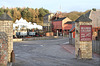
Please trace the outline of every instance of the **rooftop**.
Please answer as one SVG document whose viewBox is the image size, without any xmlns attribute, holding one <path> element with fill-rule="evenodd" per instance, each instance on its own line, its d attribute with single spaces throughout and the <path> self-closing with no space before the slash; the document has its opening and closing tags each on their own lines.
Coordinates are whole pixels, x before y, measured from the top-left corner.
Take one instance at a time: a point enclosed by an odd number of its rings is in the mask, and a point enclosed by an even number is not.
<svg viewBox="0 0 100 66">
<path fill-rule="evenodd" d="M 75 22 L 92 22 L 92 21 L 89 17 L 85 15 L 81 15 Z"/>
<path fill-rule="evenodd" d="M 76 22 L 72 21 L 69 21 L 64 24 L 74 24 Z"/>
<path fill-rule="evenodd" d="M 52 21 L 61 21 L 65 19 L 67 17 L 62 17 L 64 18 L 59 18 Z"/>
<path fill-rule="evenodd" d="M 49 13 L 43 16 L 47 16 L 53 13 Z"/>
<path fill-rule="evenodd" d="M 0 20 L 8 20 L 12 21 L 12 18 L 6 13 L 5 13 L 0 16 Z"/>
</svg>

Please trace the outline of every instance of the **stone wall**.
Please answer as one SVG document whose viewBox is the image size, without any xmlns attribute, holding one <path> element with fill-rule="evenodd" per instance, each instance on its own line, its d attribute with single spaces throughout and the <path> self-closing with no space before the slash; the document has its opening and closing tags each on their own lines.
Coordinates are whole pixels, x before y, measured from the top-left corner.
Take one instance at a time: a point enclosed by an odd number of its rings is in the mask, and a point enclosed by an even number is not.
<svg viewBox="0 0 100 66">
<path fill-rule="evenodd" d="M 1 32 L 0 33 L 0 66 L 7 66 L 8 60 L 7 62 L 8 58 L 8 38 L 6 34 L 7 33 Z"/>
<path fill-rule="evenodd" d="M 11 57 L 11 53 L 13 49 L 13 22 L 11 21 L 2 20 L 1 22 L 0 20 L 0 32 L 5 32 L 7 34 L 8 38 L 8 61 L 10 62 Z"/>
</svg>

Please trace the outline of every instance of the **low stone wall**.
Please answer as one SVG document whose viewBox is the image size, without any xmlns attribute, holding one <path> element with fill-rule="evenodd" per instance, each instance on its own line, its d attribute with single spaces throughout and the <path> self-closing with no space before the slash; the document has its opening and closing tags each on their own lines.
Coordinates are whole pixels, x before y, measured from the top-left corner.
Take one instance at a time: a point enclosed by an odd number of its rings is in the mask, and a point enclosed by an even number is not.
<svg viewBox="0 0 100 66">
<path fill-rule="evenodd" d="M 47 32 L 46 35 L 48 37 L 55 35 L 52 33 L 54 32 Z"/>
<path fill-rule="evenodd" d="M 43 40 L 54 39 L 56 37 L 35 37 L 31 38 L 23 38 L 22 41 L 27 41 L 38 40 Z"/>
<path fill-rule="evenodd" d="M 13 42 L 20 41 L 22 41 L 22 39 L 13 39 Z"/>
</svg>

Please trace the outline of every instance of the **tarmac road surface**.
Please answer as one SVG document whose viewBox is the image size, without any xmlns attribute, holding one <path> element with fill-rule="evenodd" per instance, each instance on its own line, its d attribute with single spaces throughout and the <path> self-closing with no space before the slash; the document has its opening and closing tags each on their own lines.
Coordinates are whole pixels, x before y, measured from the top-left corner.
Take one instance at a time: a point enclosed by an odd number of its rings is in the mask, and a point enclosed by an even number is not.
<svg viewBox="0 0 100 66">
<path fill-rule="evenodd" d="M 75 55 L 72 54 L 68 52 L 63 48 L 62 49 L 61 45 L 68 44 L 68 38 L 61 38 L 63 39 L 58 39 L 46 40 L 42 40 L 26 41 L 18 42 L 14 42 L 14 49 L 16 62 L 12 65 L 15 66 L 99 66 L 100 62 L 99 64 L 99 58 L 94 58 L 91 60 L 81 60 L 75 59 Z"/>
</svg>

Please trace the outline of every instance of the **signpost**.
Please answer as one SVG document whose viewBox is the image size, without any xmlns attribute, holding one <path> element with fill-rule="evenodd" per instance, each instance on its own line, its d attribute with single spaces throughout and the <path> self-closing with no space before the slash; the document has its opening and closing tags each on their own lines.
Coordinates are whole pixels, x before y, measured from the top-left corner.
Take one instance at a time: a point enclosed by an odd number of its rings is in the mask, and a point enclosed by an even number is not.
<svg viewBox="0 0 100 66">
<path fill-rule="evenodd" d="M 80 25 L 80 41 L 91 41 L 92 39 L 92 25 Z"/>
</svg>

